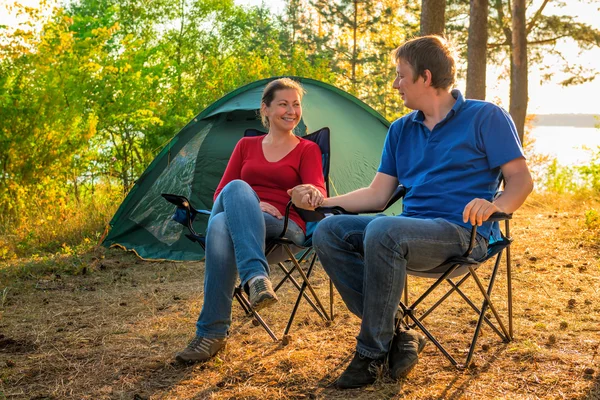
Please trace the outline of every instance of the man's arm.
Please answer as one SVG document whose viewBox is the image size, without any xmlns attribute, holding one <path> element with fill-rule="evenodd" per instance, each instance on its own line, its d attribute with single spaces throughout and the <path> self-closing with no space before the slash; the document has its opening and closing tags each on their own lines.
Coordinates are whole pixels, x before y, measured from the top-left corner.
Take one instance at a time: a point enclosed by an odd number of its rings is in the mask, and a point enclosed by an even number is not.
<svg viewBox="0 0 600 400">
<path fill-rule="evenodd" d="M 383 209 L 394 192 L 398 185 L 398 180 L 394 177 L 378 172 L 371 183 L 369 187 L 362 188 L 346 194 L 334 197 L 323 199 L 319 198 L 315 204 L 313 201 L 319 193 L 312 185 L 300 185 L 288 191 L 295 206 L 306 209 L 313 209 L 319 206 L 340 206 L 351 212 L 359 212 L 367 210 L 374 210 Z"/>
<path fill-rule="evenodd" d="M 362 188 L 346 194 L 330 198 L 324 199 L 322 206 L 340 206 L 351 212 L 359 212 L 367 210 L 378 210 L 383 209 L 399 184 L 397 178 L 383 173 L 378 172 L 371 183 L 368 187 Z"/>
<path fill-rule="evenodd" d="M 533 181 L 531 175 L 524 158 L 520 157 L 512 160 L 501 166 L 501 170 L 505 181 L 504 190 L 502 194 L 492 202 L 482 199 L 477 198 L 472 200 L 465 208 L 463 214 L 463 222 L 469 221 L 474 225 L 480 225 L 485 221 L 495 212 L 511 213 L 517 210 L 524 202 L 533 189 Z"/>
</svg>

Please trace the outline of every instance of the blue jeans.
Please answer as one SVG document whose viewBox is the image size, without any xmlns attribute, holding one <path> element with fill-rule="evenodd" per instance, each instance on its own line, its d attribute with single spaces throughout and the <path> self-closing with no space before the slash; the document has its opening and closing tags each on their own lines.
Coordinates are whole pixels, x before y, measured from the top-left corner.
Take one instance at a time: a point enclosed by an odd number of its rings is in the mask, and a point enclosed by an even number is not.
<svg viewBox="0 0 600 400">
<path fill-rule="evenodd" d="M 313 245 L 325 270 L 330 277 L 350 311 L 362 319 L 360 332 L 357 338 L 356 352 L 362 355 L 377 359 L 383 358 L 389 350 L 394 332 L 394 320 L 404 287 L 406 270 L 426 271 L 434 268 L 453 256 L 460 256 L 468 249 L 470 234 L 468 229 L 441 219 L 421 219 L 404 217 L 372 216 L 356 216 L 344 215 L 330 217 L 320 222 L 313 236 Z M 477 243 L 472 255 L 475 258 L 483 257 L 487 249 L 487 241 L 478 235 Z"/>
<path fill-rule="evenodd" d="M 223 338 L 227 336 L 230 324 L 233 293 L 238 274 L 243 285 L 256 276 L 269 274 L 268 262 L 265 256 L 265 241 L 279 236 L 282 231 L 284 221 L 261 211 L 258 196 L 248 184 L 241 180 L 234 180 L 225 186 L 214 203 L 207 229 L 206 241 L 204 291 L 204 303 L 196 325 L 196 335 L 211 338 Z M 304 242 L 304 232 L 296 223 L 290 220 L 287 228 L 286 237 L 299 244 Z"/>
</svg>

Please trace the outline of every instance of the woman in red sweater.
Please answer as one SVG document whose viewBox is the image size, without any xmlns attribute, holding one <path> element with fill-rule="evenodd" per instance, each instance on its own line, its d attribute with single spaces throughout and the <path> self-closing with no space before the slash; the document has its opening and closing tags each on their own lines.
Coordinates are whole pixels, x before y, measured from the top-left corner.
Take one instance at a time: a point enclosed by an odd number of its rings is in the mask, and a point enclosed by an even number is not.
<svg viewBox="0 0 600 400">
<path fill-rule="evenodd" d="M 265 241 L 278 236 L 283 229 L 283 213 L 290 198 L 288 190 L 301 186 L 307 203 L 315 206 L 321 203 L 326 193 L 322 172 L 321 151 L 315 143 L 295 136 L 292 130 L 299 124 L 302 114 L 301 102 L 304 91 L 300 84 L 288 78 L 280 78 L 269 83 L 263 93 L 260 112 L 263 125 L 269 130 L 266 136 L 242 138 L 237 144 L 215 193 L 214 203 L 206 234 L 206 247 L 204 293 L 204 303 L 196 325 L 196 336 L 176 358 L 180 362 L 188 363 L 208 360 L 224 347 L 230 326 L 233 291 L 238 275 L 244 287 L 248 287 L 250 302 L 255 311 L 277 302 L 277 298 L 269 278 L 269 269 L 265 253 Z M 305 239 L 305 223 L 296 212 L 291 211 L 286 237 L 301 245 Z"/>
</svg>

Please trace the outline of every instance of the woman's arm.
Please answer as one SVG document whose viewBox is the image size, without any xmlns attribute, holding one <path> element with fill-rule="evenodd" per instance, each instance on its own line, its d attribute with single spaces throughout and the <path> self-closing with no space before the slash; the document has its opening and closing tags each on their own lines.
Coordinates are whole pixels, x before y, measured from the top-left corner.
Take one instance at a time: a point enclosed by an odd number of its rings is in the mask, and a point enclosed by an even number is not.
<svg viewBox="0 0 600 400">
<path fill-rule="evenodd" d="M 298 207 L 308 209 L 313 209 L 322 203 L 323 199 L 327 197 L 327 193 L 323 173 L 322 154 L 319 148 L 316 144 L 310 144 L 303 153 L 300 160 L 300 166 L 299 171 L 302 184 L 298 185 L 293 188 L 288 190 L 288 193 L 293 199 L 294 204 Z"/>
</svg>

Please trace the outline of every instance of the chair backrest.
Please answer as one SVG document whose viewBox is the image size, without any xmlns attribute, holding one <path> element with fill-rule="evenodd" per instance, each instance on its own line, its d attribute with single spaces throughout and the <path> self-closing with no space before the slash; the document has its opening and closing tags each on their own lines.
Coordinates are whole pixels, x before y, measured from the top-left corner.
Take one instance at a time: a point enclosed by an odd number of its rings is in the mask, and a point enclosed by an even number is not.
<svg viewBox="0 0 600 400">
<path fill-rule="evenodd" d="M 327 193 L 329 196 L 329 181 L 330 159 L 330 130 L 327 126 L 320 129 L 301 138 L 312 141 L 318 145 L 322 154 L 322 161 L 323 175 Z M 267 133 L 256 129 L 251 128 L 245 130 L 244 137 L 254 137 L 264 135 Z M 306 227 L 306 236 L 308 243 L 318 222 L 307 222 Z M 300 210 L 299 214 L 303 219 L 308 220 L 302 214 Z"/>
</svg>

